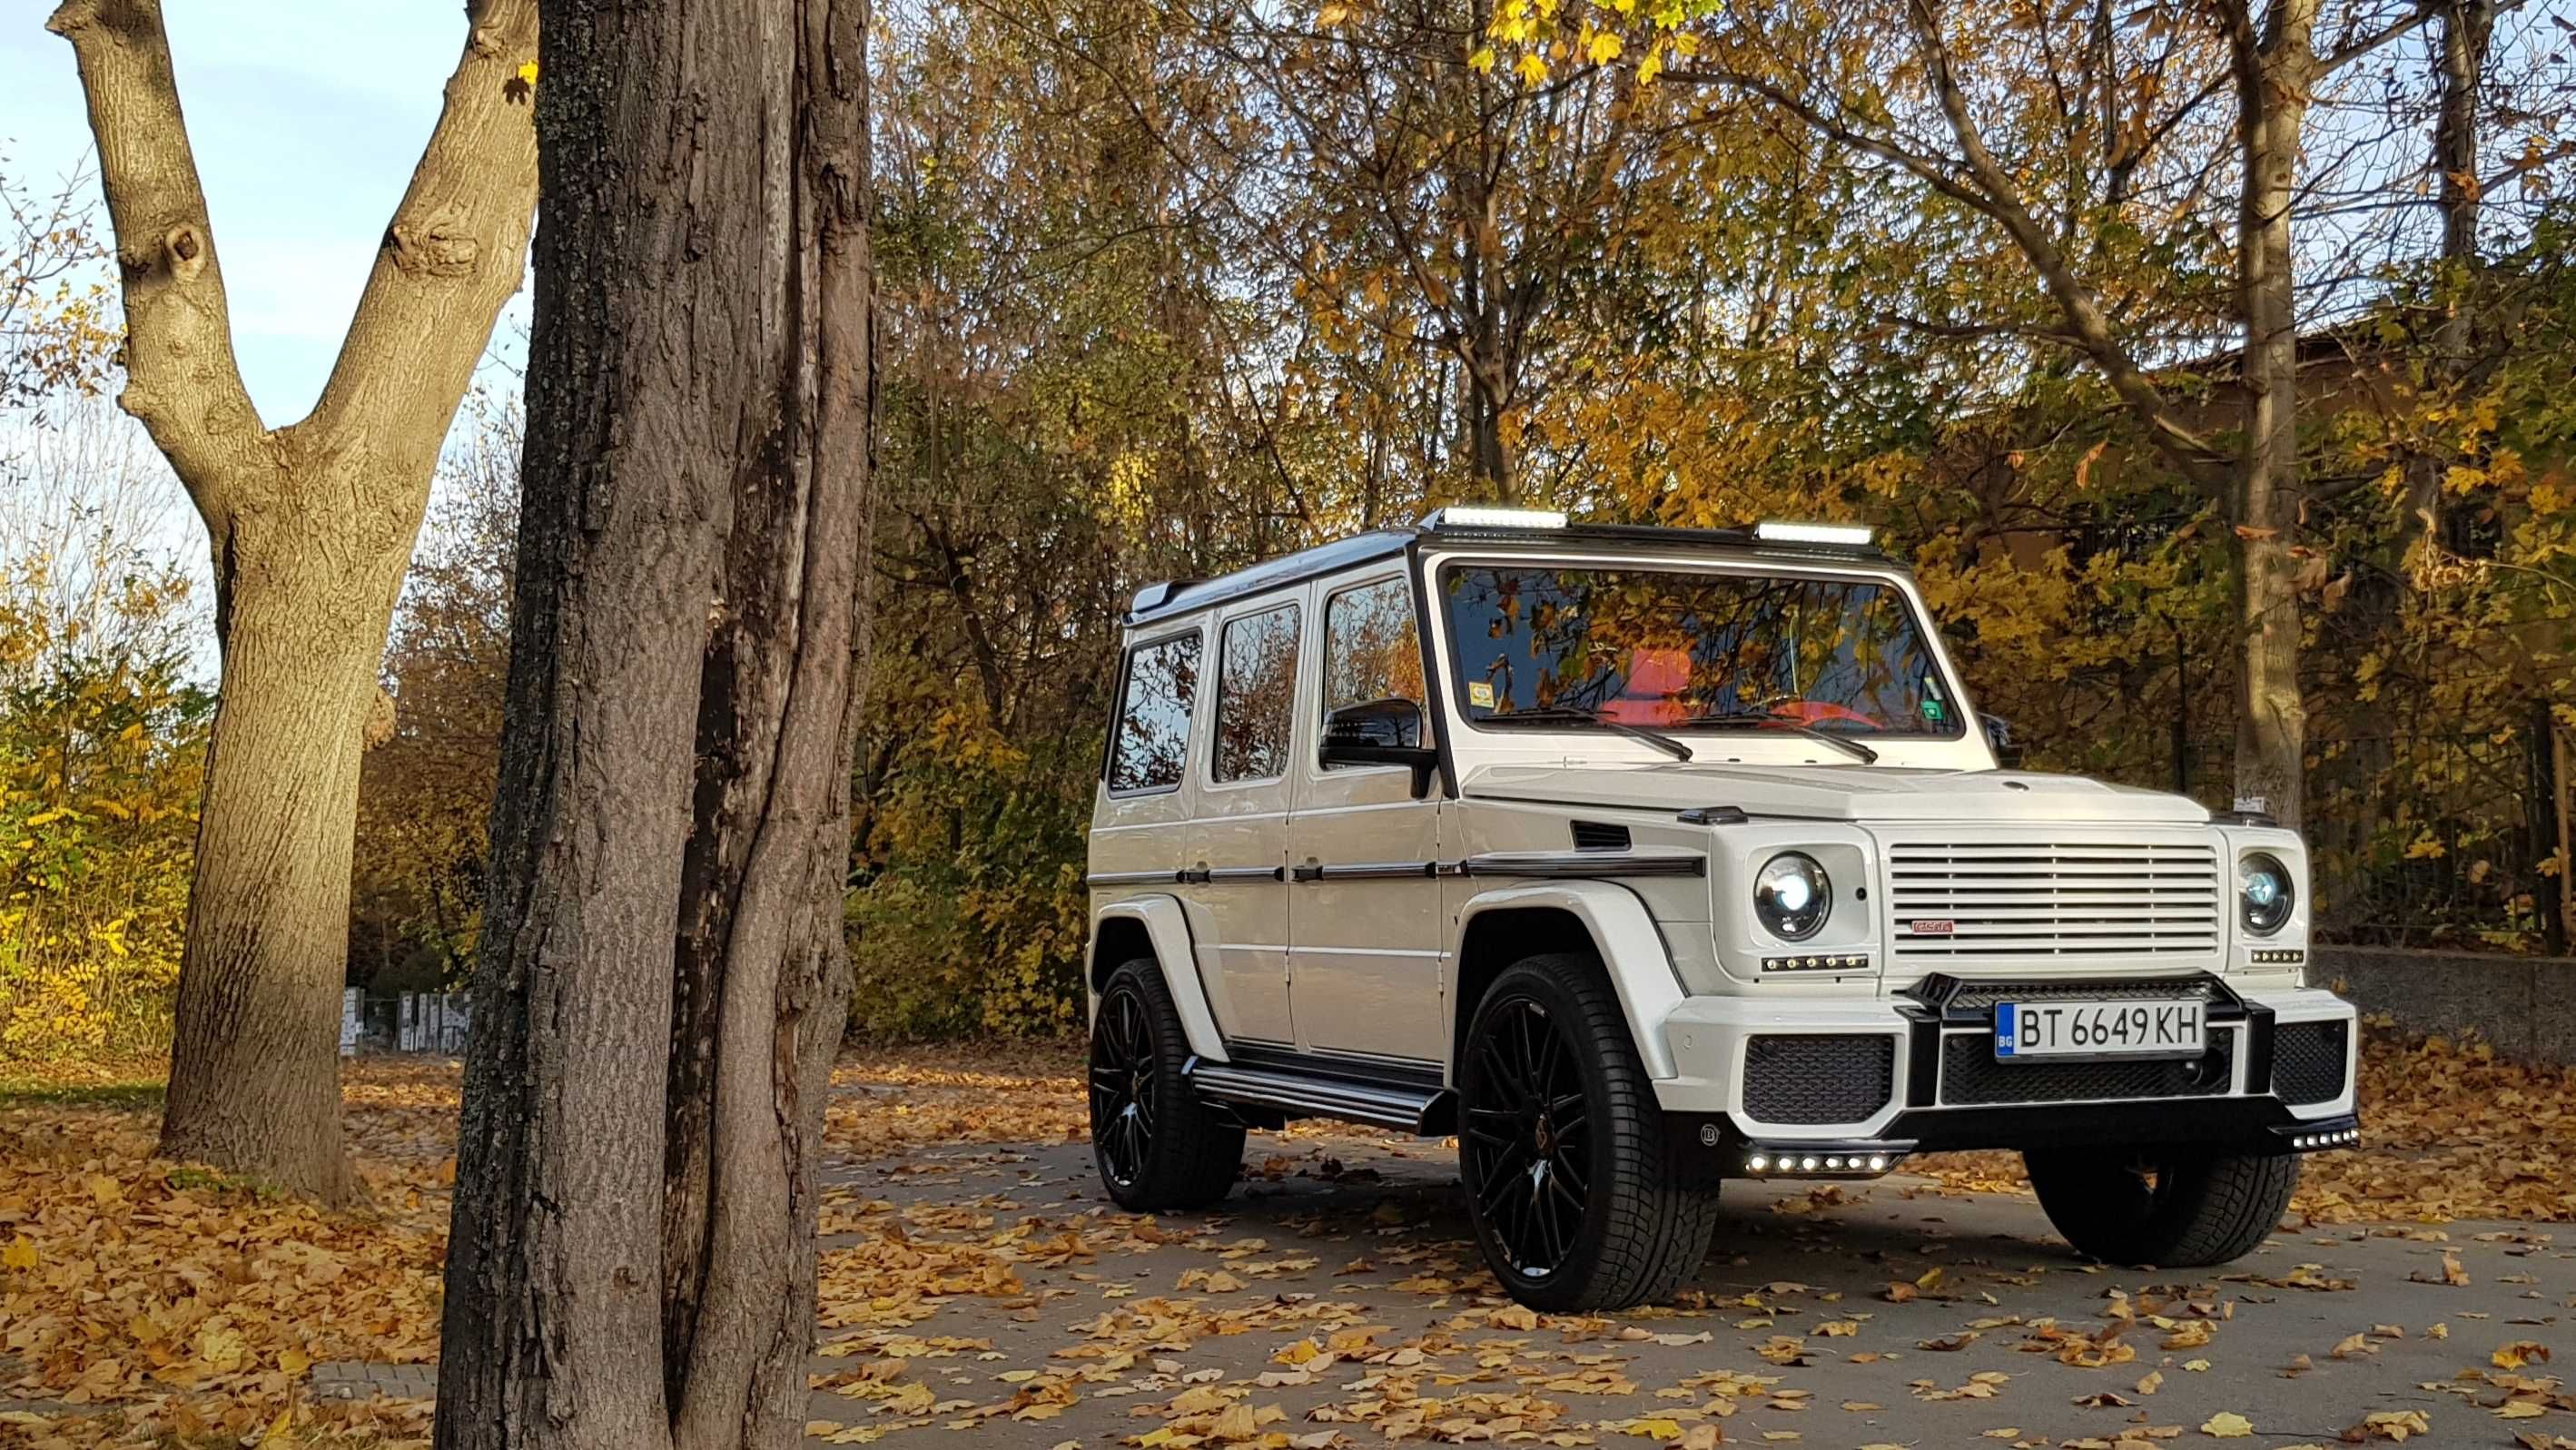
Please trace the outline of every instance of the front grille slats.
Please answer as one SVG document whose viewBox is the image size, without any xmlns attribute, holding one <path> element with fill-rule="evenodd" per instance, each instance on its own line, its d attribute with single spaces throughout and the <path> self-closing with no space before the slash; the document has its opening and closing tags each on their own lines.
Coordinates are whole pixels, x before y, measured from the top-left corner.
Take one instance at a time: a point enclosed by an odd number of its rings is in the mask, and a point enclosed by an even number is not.
<svg viewBox="0 0 2576 1450">
<path fill-rule="evenodd" d="M 1897 843 L 1889 849 L 1890 936 L 1897 958 L 2178 956 L 2215 953 L 2220 942 L 2222 885 L 2217 852 L 2209 845 L 2170 843 Z M 1914 924 L 1935 922 L 1941 927 L 1917 933 Z"/>
</svg>

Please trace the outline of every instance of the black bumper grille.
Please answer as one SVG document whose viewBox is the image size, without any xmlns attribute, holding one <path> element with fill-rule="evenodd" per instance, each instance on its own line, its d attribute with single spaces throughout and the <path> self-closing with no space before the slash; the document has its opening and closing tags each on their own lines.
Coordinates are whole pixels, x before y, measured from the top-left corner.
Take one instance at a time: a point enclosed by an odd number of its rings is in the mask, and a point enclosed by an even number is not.
<svg viewBox="0 0 2576 1450">
<path fill-rule="evenodd" d="M 1998 1003 L 2060 1000 L 2177 1002 L 2218 1000 L 2214 978 L 2204 976 L 2103 982 L 2082 979 L 2041 982 L 1958 982 L 1940 1004 L 1952 1011 L 1989 1011 Z"/>
<path fill-rule="evenodd" d="M 2209 1047 L 2201 1058 L 2182 1061 L 2093 1061 L 2089 1062 L 2001 1061 L 1994 1056 L 1992 1033 L 1954 1033 L 1944 1035 L 1939 1096 L 1944 1106 L 1988 1105 L 2215 1096 L 2228 1092 L 2232 1082 L 2236 1031 L 2216 1028 L 2209 1033 Z"/>
<path fill-rule="evenodd" d="M 1746 1047 L 1745 1112 L 1755 1120 L 1773 1124 L 1838 1124 L 1864 1121 L 1885 1106 L 1892 1096 L 1895 1037 L 1889 1034 L 1763 1035 L 1750 1038 Z"/>
<path fill-rule="evenodd" d="M 2341 1020 L 2284 1024 L 2276 1032 L 2273 1089 L 2285 1102 L 2302 1105 L 2329 1101 L 2341 1095 L 2345 1084 L 2348 1045 L 2347 1024 Z"/>
</svg>

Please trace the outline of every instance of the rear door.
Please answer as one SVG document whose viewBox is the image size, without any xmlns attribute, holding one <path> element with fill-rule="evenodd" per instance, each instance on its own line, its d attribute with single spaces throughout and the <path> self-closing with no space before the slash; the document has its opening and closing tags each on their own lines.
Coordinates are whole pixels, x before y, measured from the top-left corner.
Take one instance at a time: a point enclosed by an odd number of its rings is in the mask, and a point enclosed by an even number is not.
<svg viewBox="0 0 2576 1450">
<path fill-rule="evenodd" d="M 1305 616 L 1302 590 L 1296 597 L 1262 599 L 1229 611 L 1217 621 L 1213 708 L 1194 818 L 1188 838 L 1183 898 L 1191 906 L 1199 973 L 1227 1038 L 1288 1047 L 1295 1042 L 1289 987 L 1290 887 L 1286 879 L 1288 820 L 1294 792 L 1293 752 Z"/>
<path fill-rule="evenodd" d="M 1288 826 L 1291 885 L 1291 993 L 1300 1045 L 1311 1050 L 1438 1063 L 1447 1042 L 1439 881 L 1433 873 L 1439 855 L 1442 807 L 1437 791 L 1419 800 L 1412 794 L 1412 770 L 1403 766 L 1323 766 L 1316 755 L 1322 717 L 1334 708 L 1378 699 L 1408 699 L 1423 707 L 1431 731 L 1412 587 L 1400 571 L 1379 577 L 1319 586 L 1316 687 L 1309 696 L 1297 747 L 1296 795 Z"/>
</svg>

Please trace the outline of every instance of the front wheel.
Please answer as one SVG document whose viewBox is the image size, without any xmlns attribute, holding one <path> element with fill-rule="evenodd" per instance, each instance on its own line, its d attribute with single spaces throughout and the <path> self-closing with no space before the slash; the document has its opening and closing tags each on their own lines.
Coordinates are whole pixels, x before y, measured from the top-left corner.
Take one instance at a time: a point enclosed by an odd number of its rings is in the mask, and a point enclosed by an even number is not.
<svg viewBox="0 0 2576 1450">
<path fill-rule="evenodd" d="M 1156 961 L 1146 957 L 1120 965 L 1104 988 L 1092 1025 L 1088 1066 L 1091 1136 L 1097 1168 L 1113 1201 L 1133 1212 L 1202 1207 L 1224 1198 L 1239 1173 L 1245 1127 L 1196 1096 L 1183 1073 L 1190 1056 L 1186 1034 Z"/>
<path fill-rule="evenodd" d="M 1715 1224 L 1716 1193 L 1675 1185 L 1667 1168 L 1659 1111 L 1615 995 L 1591 958 L 1564 954 L 1532 957 L 1508 969 L 1489 989 L 1470 1023 L 1457 1071 L 1462 1174 L 1480 1250 L 1508 1293 L 1529 1307 L 1556 1312 L 1622 1307 L 1669 1296 L 1705 1258 Z"/>
<path fill-rule="evenodd" d="M 2254 1250 L 2278 1224 L 2288 1207 L 2299 1176 L 2299 1161 L 2294 1156 L 2235 1154 L 2188 1148 L 2136 1148 L 2116 1150 L 2068 1149 L 2025 1153 L 2030 1181 L 2047 1216 L 2078 1252 L 2104 1262 L 2174 1268 L 2204 1267 L 2233 1261 Z"/>
</svg>

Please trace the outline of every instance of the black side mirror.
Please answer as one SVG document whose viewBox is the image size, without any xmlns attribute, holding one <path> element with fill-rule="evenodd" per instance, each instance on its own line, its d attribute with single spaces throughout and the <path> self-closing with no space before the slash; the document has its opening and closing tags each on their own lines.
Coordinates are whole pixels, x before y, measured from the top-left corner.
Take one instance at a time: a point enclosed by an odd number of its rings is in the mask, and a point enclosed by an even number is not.
<svg viewBox="0 0 2576 1450">
<path fill-rule="evenodd" d="M 2002 717 L 1990 714 L 1980 714 L 1979 719 L 1990 747 L 2000 767 L 2008 769 L 2017 769 L 2021 767 L 2024 757 L 2022 748 L 2016 741 L 2011 723 Z"/>
<path fill-rule="evenodd" d="M 1332 711 L 1325 717 L 1320 744 L 1320 759 L 1324 765 L 1404 765 L 1413 770 L 1413 794 L 1418 797 L 1428 793 L 1431 776 L 1439 761 L 1436 750 L 1424 744 L 1425 722 L 1421 705 L 1409 700 L 1389 698 L 1359 703 Z"/>
</svg>

